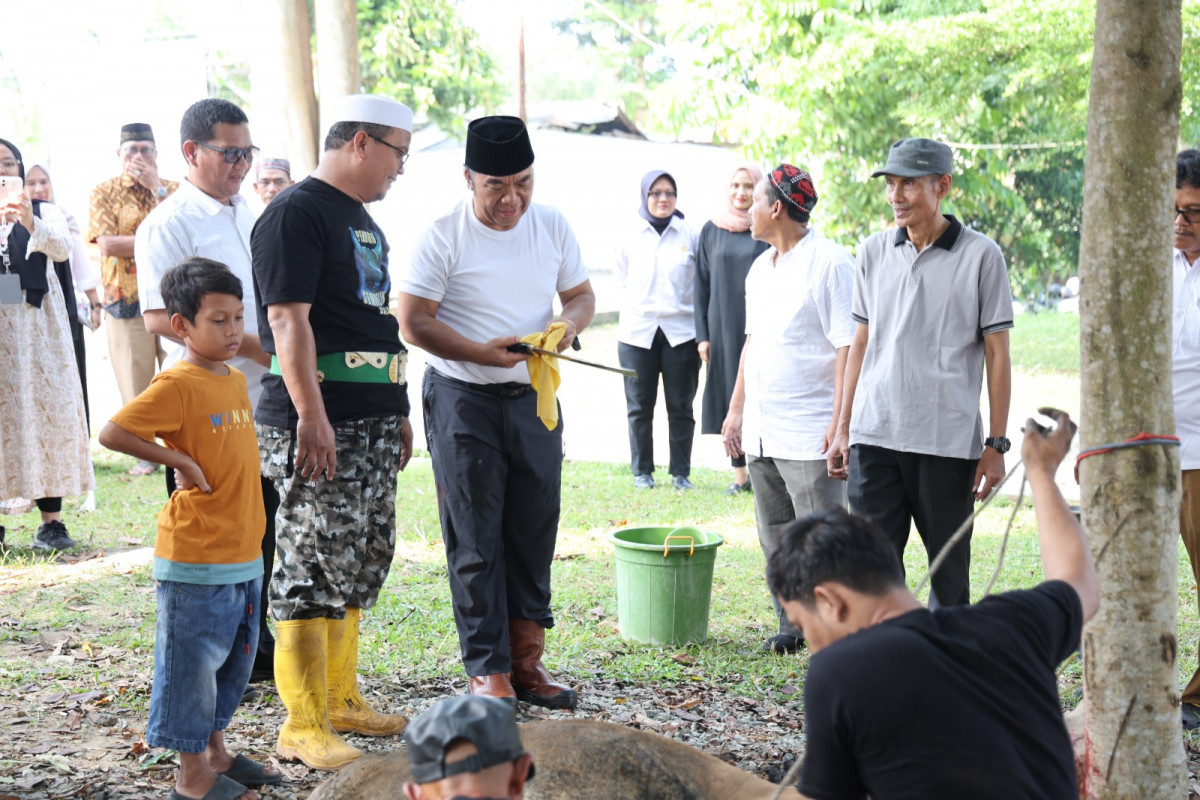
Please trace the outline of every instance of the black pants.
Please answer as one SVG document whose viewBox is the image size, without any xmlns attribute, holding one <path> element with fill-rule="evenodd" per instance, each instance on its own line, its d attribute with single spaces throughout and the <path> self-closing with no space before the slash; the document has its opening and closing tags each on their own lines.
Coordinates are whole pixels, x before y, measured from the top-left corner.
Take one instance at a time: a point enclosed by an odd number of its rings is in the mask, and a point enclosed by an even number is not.
<svg viewBox="0 0 1200 800">
<path fill-rule="evenodd" d="M 637 378 L 625 377 L 624 383 L 627 406 L 632 471 L 634 475 L 648 475 L 654 472 L 653 421 L 660 374 L 668 417 L 669 437 L 669 474 L 686 478 L 690 473 L 690 461 L 695 425 L 693 410 L 701 361 L 694 339 L 672 347 L 663 331 L 659 328 L 649 349 L 623 343 L 618 344 L 620 366 L 637 371 Z"/>
<path fill-rule="evenodd" d="M 472 385 L 440 374 L 431 368 L 427 370 L 422 393 L 427 442 L 432 458 L 456 624 L 467 675 L 478 676 L 511 672 L 508 618 L 532 620 L 547 628 L 554 625 L 550 604 L 550 570 L 555 546 L 561 494 L 562 418 L 552 432 L 536 417 L 536 395 L 530 387 L 517 384 Z"/>
<path fill-rule="evenodd" d="M 977 460 L 909 453 L 863 444 L 851 446 L 848 480 L 848 499 L 851 510 L 872 519 L 881 528 L 900 556 L 903 569 L 903 554 L 914 521 L 930 562 L 936 557 L 958 528 L 973 512 L 973 483 Z M 931 579 L 930 607 L 964 605 L 970 602 L 969 575 L 971 531 L 967 532 Z"/>
<path fill-rule="evenodd" d="M 274 638 L 267 623 L 269 606 L 269 587 L 274 564 L 276 544 L 275 536 L 276 516 L 280 501 L 272 480 L 260 476 L 266 523 L 262 544 L 262 558 L 264 569 L 259 609 L 259 637 L 256 663 L 271 659 L 274 649 Z M 173 469 L 165 468 L 165 476 L 168 498 L 177 488 Z"/>
</svg>

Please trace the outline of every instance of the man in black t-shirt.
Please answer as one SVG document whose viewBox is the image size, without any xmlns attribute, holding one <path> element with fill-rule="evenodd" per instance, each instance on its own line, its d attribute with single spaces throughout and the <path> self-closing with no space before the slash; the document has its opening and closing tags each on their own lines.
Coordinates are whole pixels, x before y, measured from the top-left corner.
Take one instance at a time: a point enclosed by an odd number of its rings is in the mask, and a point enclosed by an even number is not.
<svg viewBox="0 0 1200 800">
<path fill-rule="evenodd" d="M 272 362 L 256 412 L 263 475 L 274 480 L 281 501 L 277 517 L 277 561 L 271 584 L 271 610 L 277 621 L 275 667 L 277 690 L 289 714 L 276 743 L 279 755 L 319 769 L 337 769 L 363 754 L 337 736 L 338 731 L 383 736 L 400 733 L 408 722 L 403 715 L 380 713 L 368 707 L 357 687 L 358 628 L 361 611 L 374 606 L 394 556 L 396 473 L 406 465 L 413 448 L 404 370 L 406 353 L 389 306 L 388 244 L 363 204 L 382 200 L 403 169 L 411 139 L 411 111 L 399 102 L 360 94 L 339 101 L 319 165 L 310 177 L 279 194 L 260 217 L 250 237 L 261 341 Z"/>
<path fill-rule="evenodd" d="M 798 784 L 801 793 L 816 800 L 871 797 L 875 800 L 902 798 L 1077 798 L 1078 792 L 1072 749 L 1060 709 L 1055 674 L 1056 666 L 1078 647 L 1082 625 L 1098 611 L 1099 591 L 1091 551 L 1054 481 L 1055 470 L 1068 451 L 1075 426 L 1064 411 L 1041 409 L 1058 423 L 1051 432 L 1028 419 L 1021 457 L 1033 492 L 1046 581 L 1033 589 L 991 596 L 974 605 L 927 610 L 907 588 L 897 554 L 879 529 L 867 519 L 836 508 L 802 518 L 787 529 L 768 563 L 768 581 L 792 623 L 801 628 L 814 654 L 805 683 L 805 719 L 808 747 Z"/>
</svg>

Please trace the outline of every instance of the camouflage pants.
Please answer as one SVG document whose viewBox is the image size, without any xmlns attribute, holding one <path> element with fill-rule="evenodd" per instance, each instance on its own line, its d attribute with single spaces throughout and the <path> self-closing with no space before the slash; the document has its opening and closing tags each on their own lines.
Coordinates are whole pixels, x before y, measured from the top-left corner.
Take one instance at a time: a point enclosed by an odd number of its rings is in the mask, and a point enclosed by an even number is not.
<svg viewBox="0 0 1200 800">
<path fill-rule="evenodd" d="M 276 620 L 327 618 L 342 619 L 347 607 L 371 609 L 388 574 L 394 554 L 396 474 L 399 461 L 401 416 L 397 415 L 335 423 L 336 469 L 334 480 L 304 478 L 295 471 L 295 431 L 261 424 L 256 425 L 263 476 L 272 479 L 281 499 L 276 519 L 277 558 L 271 581 L 271 611 Z"/>
</svg>

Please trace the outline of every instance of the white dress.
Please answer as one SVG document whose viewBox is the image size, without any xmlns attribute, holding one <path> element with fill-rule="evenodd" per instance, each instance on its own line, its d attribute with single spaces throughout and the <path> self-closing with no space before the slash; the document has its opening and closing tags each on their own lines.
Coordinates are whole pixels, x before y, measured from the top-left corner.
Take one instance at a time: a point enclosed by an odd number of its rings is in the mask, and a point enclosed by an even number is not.
<svg viewBox="0 0 1200 800">
<path fill-rule="evenodd" d="M 0 305 L 0 500 L 73 496 L 95 488 L 82 393 L 62 292 L 52 262 L 66 260 L 70 254 L 70 234 L 60 210 L 44 203 L 31 235 L 27 255 L 36 252 L 46 253 L 48 289 L 38 309 L 25 302 Z"/>
</svg>

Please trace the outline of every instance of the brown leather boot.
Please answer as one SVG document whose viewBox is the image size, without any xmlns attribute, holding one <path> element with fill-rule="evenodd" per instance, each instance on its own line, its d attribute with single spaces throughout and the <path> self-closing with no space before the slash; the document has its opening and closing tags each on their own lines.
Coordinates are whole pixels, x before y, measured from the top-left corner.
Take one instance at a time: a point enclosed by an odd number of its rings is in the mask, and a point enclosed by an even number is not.
<svg viewBox="0 0 1200 800">
<path fill-rule="evenodd" d="M 509 619 L 511 661 L 513 666 L 512 681 L 518 700 L 550 708 L 575 709 L 577 702 L 576 692 L 564 685 L 554 682 L 541 661 L 545 640 L 545 628 L 532 620 Z"/>
<path fill-rule="evenodd" d="M 511 681 L 511 673 L 498 673 L 484 676 L 470 676 L 469 681 L 469 690 L 471 694 L 496 698 L 508 702 L 515 708 L 517 699 Z"/>
</svg>

